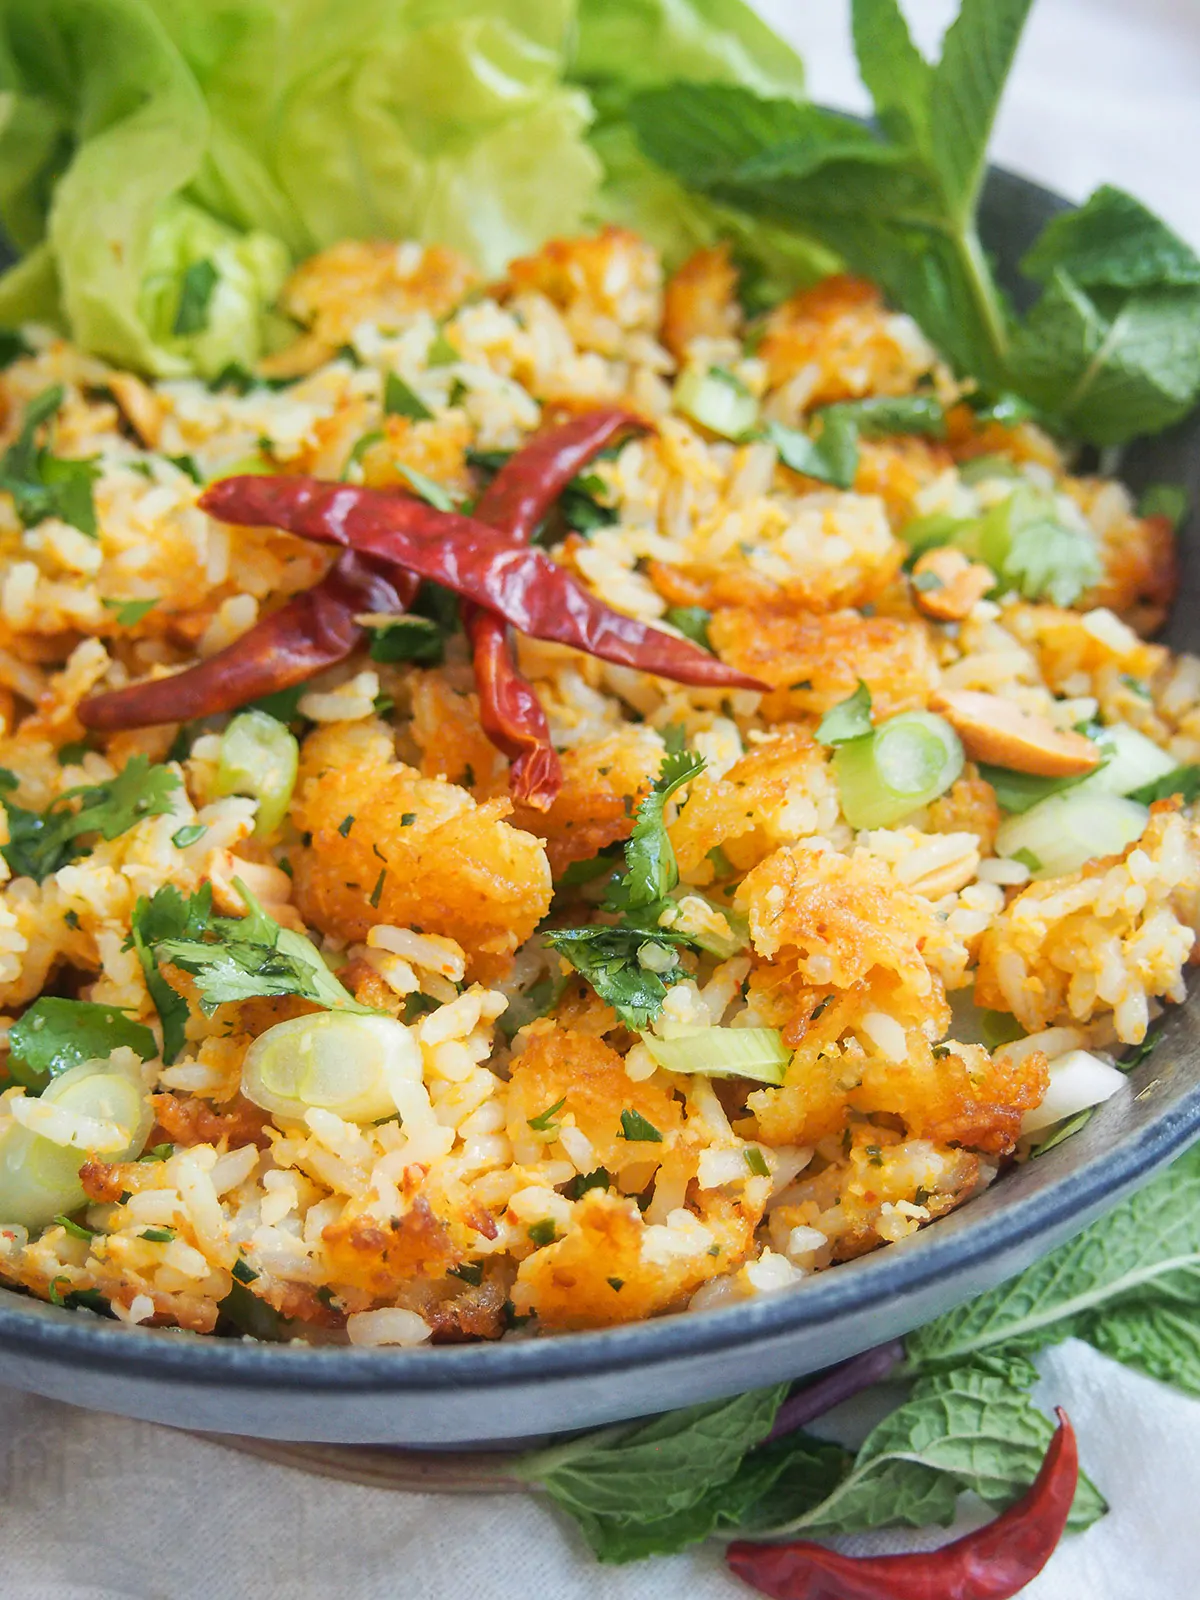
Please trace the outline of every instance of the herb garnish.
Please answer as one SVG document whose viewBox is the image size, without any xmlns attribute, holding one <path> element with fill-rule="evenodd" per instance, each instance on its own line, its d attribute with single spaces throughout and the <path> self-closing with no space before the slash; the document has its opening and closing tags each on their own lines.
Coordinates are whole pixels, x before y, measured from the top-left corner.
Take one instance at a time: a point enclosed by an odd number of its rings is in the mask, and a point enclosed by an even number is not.
<svg viewBox="0 0 1200 1600">
<path fill-rule="evenodd" d="M 46 446 L 36 445 L 36 430 L 56 415 L 66 395 L 62 385 L 52 385 L 28 402 L 19 434 L 0 459 L 0 489 L 11 494 L 17 514 L 25 527 L 32 527 L 49 517 L 56 517 L 94 539 L 98 534 L 92 487 L 101 472 L 92 460 L 59 458 Z"/>
<path fill-rule="evenodd" d="M 32 877 L 39 882 L 88 849 L 81 841 L 93 833 L 110 842 L 145 818 L 170 813 L 173 793 L 180 787 L 180 779 L 166 766 L 152 765 L 146 755 L 137 755 L 112 779 L 99 784 L 79 786 L 65 791 L 43 812 L 32 812 L 6 801 L 11 841 L 1 849 L 14 875 Z"/>
<path fill-rule="evenodd" d="M 9 1070 L 14 1080 L 39 1093 L 54 1077 L 83 1062 L 107 1058 L 120 1047 L 133 1049 L 143 1061 L 151 1059 L 159 1052 L 151 1029 L 131 1019 L 121 1008 L 44 995 L 31 1004 L 9 1030 Z"/>
</svg>

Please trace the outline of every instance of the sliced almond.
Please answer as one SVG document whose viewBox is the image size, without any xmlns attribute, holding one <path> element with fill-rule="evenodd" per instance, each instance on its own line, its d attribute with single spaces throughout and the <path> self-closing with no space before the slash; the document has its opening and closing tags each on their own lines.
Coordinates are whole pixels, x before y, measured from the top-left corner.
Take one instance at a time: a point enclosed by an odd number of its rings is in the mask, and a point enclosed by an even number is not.
<svg viewBox="0 0 1200 1600">
<path fill-rule="evenodd" d="M 967 616 L 976 603 L 995 585 L 996 579 L 990 568 L 983 564 L 973 562 L 959 550 L 943 546 L 926 551 L 913 566 L 913 598 L 918 610 L 937 621 L 957 621 Z"/>
<path fill-rule="evenodd" d="M 1044 718 L 1026 712 L 1014 703 L 999 696 L 968 690 L 953 690 L 934 696 L 930 707 L 946 717 L 959 735 L 968 754 L 972 759 L 1039 776 L 1054 777 L 1080 776 L 1094 770 L 1103 758 L 1096 743 L 1074 732 L 1057 730 Z"/>
<path fill-rule="evenodd" d="M 164 407 L 158 395 L 141 380 L 132 374 L 113 372 L 108 375 L 105 381 L 123 415 L 143 444 L 150 449 L 158 449 L 164 418 Z"/>
</svg>

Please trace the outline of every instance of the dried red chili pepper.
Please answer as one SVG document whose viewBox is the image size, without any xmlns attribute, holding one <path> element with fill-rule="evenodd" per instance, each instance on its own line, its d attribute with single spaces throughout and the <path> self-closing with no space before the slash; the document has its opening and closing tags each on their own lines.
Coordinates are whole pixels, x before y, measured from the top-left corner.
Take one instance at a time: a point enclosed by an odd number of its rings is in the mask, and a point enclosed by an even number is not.
<svg viewBox="0 0 1200 1600">
<path fill-rule="evenodd" d="M 986 1526 L 932 1552 L 876 1557 L 848 1557 L 806 1540 L 777 1545 L 738 1541 L 728 1547 L 727 1560 L 731 1570 L 771 1600 L 1011 1600 L 1044 1568 L 1063 1534 L 1079 1479 L 1076 1437 L 1065 1412 L 1058 1408 L 1059 1425 L 1032 1486 L 1020 1500 Z"/>
<path fill-rule="evenodd" d="M 85 699 L 78 708 L 79 719 L 86 727 L 106 732 L 200 718 L 237 708 L 256 698 L 291 687 L 351 654 L 366 632 L 353 618 L 362 612 L 401 613 L 413 602 L 419 580 L 385 563 L 346 550 L 318 584 L 295 595 L 221 651 L 196 666 L 176 674 Z"/>
<path fill-rule="evenodd" d="M 515 797 L 542 811 L 549 808 L 562 785 L 561 765 L 551 743 L 547 717 L 534 689 L 517 668 L 508 639 L 507 622 L 496 613 L 464 601 L 461 618 L 471 646 L 480 707 L 480 721 L 488 737 L 510 760 L 510 787 Z M 591 411 L 533 439 L 503 465 L 475 506 L 473 515 L 517 543 L 526 544 L 572 478 L 622 429 L 639 426 L 637 417 L 619 410 Z"/>
<path fill-rule="evenodd" d="M 532 636 L 566 644 L 615 663 L 698 686 L 763 690 L 766 686 L 718 660 L 699 647 L 605 606 L 541 550 L 513 545 L 477 520 L 378 490 L 302 477 L 245 476 L 227 478 L 211 485 L 199 499 L 200 508 L 230 523 L 278 527 L 307 538 L 339 544 L 403 567 L 503 616 L 513 627 Z"/>
</svg>

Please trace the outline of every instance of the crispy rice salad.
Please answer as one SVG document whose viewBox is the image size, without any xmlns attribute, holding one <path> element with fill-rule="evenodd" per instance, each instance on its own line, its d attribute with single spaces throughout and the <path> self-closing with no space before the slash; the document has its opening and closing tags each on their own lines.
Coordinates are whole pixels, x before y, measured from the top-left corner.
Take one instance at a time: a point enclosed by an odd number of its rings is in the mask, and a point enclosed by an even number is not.
<svg viewBox="0 0 1200 1600">
<path fill-rule="evenodd" d="M 615 229 L 547 247 L 486 287 L 448 250 L 346 242 L 301 266 L 282 297 L 304 334 L 256 372 L 147 384 L 32 328 L 3 375 L 0 977 L 8 1072 L 0 1099 L 0 1277 L 37 1295 L 138 1323 L 368 1346 L 593 1328 L 765 1294 L 915 1232 L 1126 1086 L 1116 1062 L 1183 993 L 1200 911 L 1200 838 L 1189 811 L 1200 753 L 1200 661 L 1148 642 L 1173 594 L 1173 529 L 1166 515 L 1139 515 L 1121 484 L 1078 474 L 1033 421 L 972 401 L 911 322 L 862 281 L 834 277 L 746 325 L 729 256 L 707 250 L 666 283 L 652 249 Z"/>
</svg>

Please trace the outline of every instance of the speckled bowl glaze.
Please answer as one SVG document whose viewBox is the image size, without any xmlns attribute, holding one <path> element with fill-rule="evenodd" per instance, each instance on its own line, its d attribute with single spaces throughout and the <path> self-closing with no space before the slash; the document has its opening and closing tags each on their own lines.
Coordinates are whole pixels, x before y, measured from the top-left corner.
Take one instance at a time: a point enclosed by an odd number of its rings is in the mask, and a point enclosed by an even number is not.
<svg viewBox="0 0 1200 1600">
<path fill-rule="evenodd" d="M 0 1382 L 93 1408 L 187 1428 L 275 1439 L 479 1448 L 678 1407 L 812 1372 L 907 1331 L 1014 1274 L 1096 1218 L 1200 1136 L 1200 996 L 1198 989 L 1185 1006 L 1171 1011 L 1159 1047 L 1131 1076 L 1131 1091 L 1106 1103 L 1081 1134 L 1005 1177 L 983 1195 L 917 1236 L 807 1280 L 789 1291 L 722 1310 L 559 1338 L 406 1350 L 319 1349 L 199 1337 L 179 1331 L 132 1328 L 0 1290 Z M 984 201 L 984 236 L 1016 301 L 1023 297 L 1016 263 L 1048 218 L 1067 203 L 1014 175 L 993 171 Z M 1120 472 L 1134 488 L 1159 479 L 1186 483 L 1193 505 L 1200 493 L 1200 416 L 1127 452 Z M 1167 638 L 1174 647 L 1200 650 L 1200 555 L 1189 548 L 1200 532 L 1194 523 L 1185 533 L 1185 582 Z"/>
</svg>

